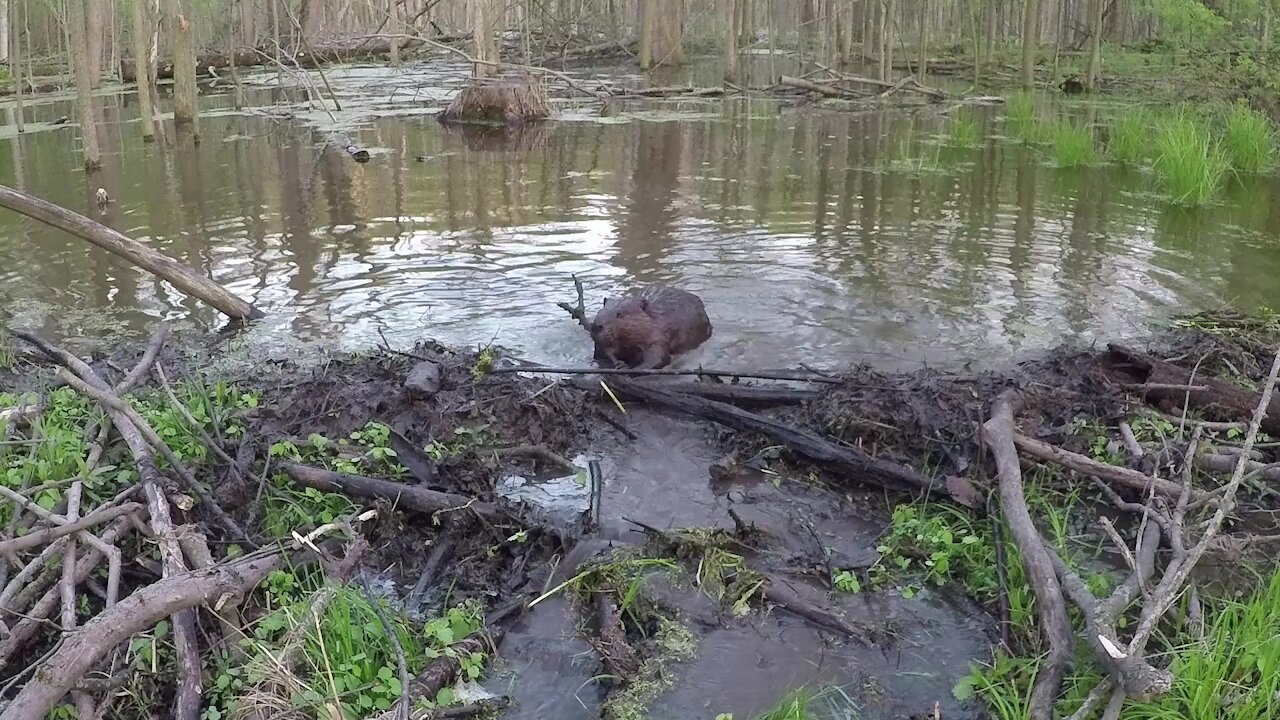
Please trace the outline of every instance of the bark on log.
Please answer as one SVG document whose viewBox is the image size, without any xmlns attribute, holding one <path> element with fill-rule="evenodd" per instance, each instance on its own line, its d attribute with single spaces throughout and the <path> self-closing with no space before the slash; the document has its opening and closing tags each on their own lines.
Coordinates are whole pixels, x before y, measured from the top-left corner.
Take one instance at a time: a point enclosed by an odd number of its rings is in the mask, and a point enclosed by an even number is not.
<svg viewBox="0 0 1280 720">
<path fill-rule="evenodd" d="M 1144 399 L 1168 413 L 1180 416 L 1184 405 L 1214 419 L 1241 421 L 1249 421 L 1258 402 L 1259 394 L 1229 383 L 1197 374 L 1194 378 L 1191 371 L 1145 353 L 1112 343 L 1105 359 L 1113 372 L 1126 374 L 1133 382 L 1150 386 L 1143 391 Z M 1261 429 L 1273 437 L 1280 436 L 1280 397 L 1272 397 Z M 1172 389 L 1177 387 L 1198 389 Z"/>
<path fill-rule="evenodd" d="M 778 79 L 780 85 L 797 88 L 829 97 L 848 99 L 859 99 L 869 97 L 868 93 L 861 93 L 847 89 L 823 85 L 804 79 L 787 76 L 782 76 Z"/>
<path fill-rule="evenodd" d="M 1004 391 L 993 404 L 990 418 L 982 427 L 983 436 L 996 461 L 1002 510 L 1007 520 L 1011 535 L 1020 552 L 1023 566 L 1034 594 L 1041 631 L 1049 647 L 1047 660 L 1040 669 L 1032 691 L 1029 710 L 1032 720 L 1052 720 L 1054 703 L 1059 693 L 1066 668 L 1074 649 L 1075 637 L 1066 610 L 1064 598 L 1049 551 L 1044 545 L 1027 508 L 1017 450 L 1014 445 L 1014 413 L 1021 400 L 1015 391 Z"/>
<path fill-rule="evenodd" d="M 164 618 L 201 605 L 214 604 L 226 594 L 242 594 L 252 589 L 271 572 L 285 566 L 284 554 L 274 554 L 269 557 L 230 563 L 167 578 L 137 591 L 83 625 L 81 629 L 65 638 L 61 646 L 33 673 L 32 678 L 0 714 L 0 720 L 41 720 L 83 676 L 110 651 L 133 635 L 153 626 Z"/>
<path fill-rule="evenodd" d="M 9 187 L 0 185 L 0 206 L 61 229 L 125 259 L 165 280 L 182 292 L 198 299 L 215 308 L 232 319 L 241 320 L 262 317 L 261 313 L 251 305 L 189 267 L 163 254 L 87 217 Z"/>
<path fill-rule="evenodd" d="M 725 403 L 675 392 L 646 383 L 616 378 L 608 381 L 609 387 L 617 394 L 712 420 L 737 430 L 757 432 L 788 447 L 791 451 L 810 460 L 847 473 L 852 480 L 890 486 L 900 490 L 921 491 L 934 496 L 946 494 L 946 488 L 910 467 L 870 456 L 855 448 L 835 444 L 813 433 L 780 423 L 772 419 Z M 953 495 L 952 499 L 964 504 L 964 499 Z"/>
<path fill-rule="evenodd" d="M 1181 494 L 1183 488 L 1180 484 L 1123 467 L 1107 464 L 1015 432 L 1012 436 L 1013 442 L 1018 450 L 1037 459 L 1054 462 L 1075 471 L 1105 480 L 1113 484 L 1144 492 L 1151 488 L 1168 498 L 1175 499 Z M 1203 494 L 1195 490 L 1191 497 L 1198 499 Z"/>
<path fill-rule="evenodd" d="M 507 518 L 498 507 L 491 503 L 477 501 L 468 497 L 385 480 L 336 472 L 283 461 L 280 466 L 296 484 L 327 492 L 337 492 L 353 496 L 389 500 L 399 508 L 430 514 L 442 512 L 470 510 L 489 522 L 505 522 Z"/>
</svg>

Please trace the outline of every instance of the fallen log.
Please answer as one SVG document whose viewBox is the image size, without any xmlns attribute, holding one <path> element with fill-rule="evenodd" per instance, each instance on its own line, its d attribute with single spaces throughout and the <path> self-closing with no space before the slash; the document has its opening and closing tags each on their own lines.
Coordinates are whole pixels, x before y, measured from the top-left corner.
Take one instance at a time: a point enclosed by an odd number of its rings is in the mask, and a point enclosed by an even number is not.
<svg viewBox="0 0 1280 720">
<path fill-rule="evenodd" d="M 1055 571 L 1050 552 L 1044 545 L 1031 517 L 1024 495 L 1023 479 L 1015 446 L 1014 414 L 1022 399 L 1015 391 L 1009 390 L 1001 394 L 993 404 L 990 417 L 982 427 L 982 437 L 995 458 L 1001 509 L 1005 516 L 1011 536 L 1020 553 L 1022 564 L 1035 597 L 1040 630 L 1048 645 L 1048 656 L 1036 675 L 1028 709 L 1031 720 L 1053 720 L 1053 708 L 1075 645 L 1075 637 L 1066 609 L 1064 596 Z"/>
<path fill-rule="evenodd" d="M 1170 414 L 1181 416 L 1184 406 L 1212 418 L 1220 420 L 1247 421 L 1251 416 L 1260 394 L 1232 384 L 1198 374 L 1174 364 L 1139 351 L 1116 344 L 1109 344 L 1105 360 L 1113 374 L 1125 374 L 1129 380 L 1128 385 L 1143 385 L 1138 391 L 1144 399 Z M 1280 437 L 1280 398 L 1272 398 L 1262 425 L 1262 430 L 1274 437 Z"/>
<path fill-rule="evenodd" d="M 41 720 L 75 685 L 81 677 L 112 650 L 133 635 L 154 626 L 163 619 L 202 605 L 212 605 L 228 594 L 242 594 L 252 589 L 271 572 L 285 566 L 286 557 L 279 552 L 266 557 L 235 561 L 205 569 L 168 577 L 132 594 L 87 622 L 77 631 L 65 637 L 57 650 L 44 661 L 17 695 L 0 713 L 0 720 Z M 294 558 L 293 563 L 301 562 L 303 558 Z"/>
<path fill-rule="evenodd" d="M 433 515 L 440 513 L 469 510 L 489 522 L 506 522 L 507 516 L 493 503 L 477 501 L 473 498 L 385 480 L 331 471 L 290 462 L 281 462 L 280 466 L 292 481 L 300 485 L 327 492 L 336 492 L 359 497 L 388 500 L 400 508 Z"/>
<path fill-rule="evenodd" d="M 215 308 L 232 319 L 243 320 L 261 317 L 261 313 L 251 305 L 193 269 L 94 220 L 36 197 L 0 184 L 0 206 L 60 229 L 87 241 L 100 248 L 121 257 L 167 281 L 180 291 L 198 299 Z"/>
<path fill-rule="evenodd" d="M 1135 490 L 1142 492 L 1152 489 L 1164 496 L 1175 499 L 1181 494 L 1183 488 L 1180 484 L 1154 476 L 1150 476 L 1134 470 L 1101 462 L 1080 454 L 1068 451 L 1045 442 L 1014 432 L 1011 439 L 1018 450 L 1037 459 L 1054 462 L 1077 472 L 1096 477 Z M 1199 492 L 1193 492 L 1192 497 L 1197 499 L 1203 495 Z"/>
<path fill-rule="evenodd" d="M 959 493 L 951 493 L 942 483 L 927 477 L 910 467 L 886 460 L 872 457 L 857 448 L 839 445 L 812 433 L 726 403 L 671 391 L 660 386 L 620 378 L 609 381 L 608 387 L 616 394 L 718 422 L 734 429 L 759 433 L 785 446 L 798 455 L 848 474 L 852 480 L 893 487 L 900 490 L 921 491 L 930 496 L 944 496 L 966 505 L 968 498 Z"/>
<path fill-rule="evenodd" d="M 807 80 L 784 75 L 780 77 L 778 83 L 783 86 L 800 89 L 830 97 L 849 99 L 859 99 L 869 97 L 869 93 L 863 93 L 843 88 L 827 86 Z"/>
</svg>

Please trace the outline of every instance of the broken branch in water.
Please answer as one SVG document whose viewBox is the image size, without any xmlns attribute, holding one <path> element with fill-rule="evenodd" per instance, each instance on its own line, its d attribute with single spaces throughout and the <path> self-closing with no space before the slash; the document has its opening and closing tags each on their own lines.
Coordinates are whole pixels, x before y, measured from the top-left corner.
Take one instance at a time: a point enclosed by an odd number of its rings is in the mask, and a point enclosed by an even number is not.
<svg viewBox="0 0 1280 720">
<path fill-rule="evenodd" d="M 576 307 L 565 302 L 557 302 L 558 306 L 566 311 L 573 318 L 579 322 L 582 327 L 590 332 L 590 319 L 587 317 L 584 298 L 584 291 L 581 279 L 574 275 L 573 279 L 575 287 L 577 299 Z"/>
<path fill-rule="evenodd" d="M 72 211 L 6 186 L 0 185 L 0 206 L 63 230 L 127 260 L 168 282 L 180 291 L 198 299 L 233 319 L 244 320 L 262 317 L 261 313 L 251 305 L 189 267 L 100 223 Z"/>
</svg>

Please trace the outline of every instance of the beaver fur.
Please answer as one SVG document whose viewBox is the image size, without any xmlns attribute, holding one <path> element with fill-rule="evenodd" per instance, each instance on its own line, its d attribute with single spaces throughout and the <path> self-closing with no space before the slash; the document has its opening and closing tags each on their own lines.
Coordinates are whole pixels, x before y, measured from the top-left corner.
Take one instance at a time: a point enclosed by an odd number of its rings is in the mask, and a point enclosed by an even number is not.
<svg viewBox="0 0 1280 720">
<path fill-rule="evenodd" d="M 713 329 L 700 298 L 689 292 L 654 283 L 635 293 L 619 299 L 606 299 L 591 324 L 590 330 L 595 346 L 595 358 L 601 365 L 648 369 L 666 367 L 675 356 L 695 349 L 710 337 Z"/>
</svg>

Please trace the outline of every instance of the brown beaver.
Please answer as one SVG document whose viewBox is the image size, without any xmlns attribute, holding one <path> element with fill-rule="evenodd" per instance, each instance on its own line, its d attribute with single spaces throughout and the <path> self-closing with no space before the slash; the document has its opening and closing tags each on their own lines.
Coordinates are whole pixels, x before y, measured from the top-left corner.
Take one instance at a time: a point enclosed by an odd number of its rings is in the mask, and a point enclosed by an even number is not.
<svg viewBox="0 0 1280 720">
<path fill-rule="evenodd" d="M 660 368 L 669 364 L 673 357 L 698 347 L 712 335 L 712 327 L 701 299 L 691 293 L 662 285 L 654 284 L 643 288 L 637 293 L 618 299 L 606 299 L 589 328 L 595 347 L 595 359 L 604 366 L 624 366 L 632 368 Z"/>
</svg>

